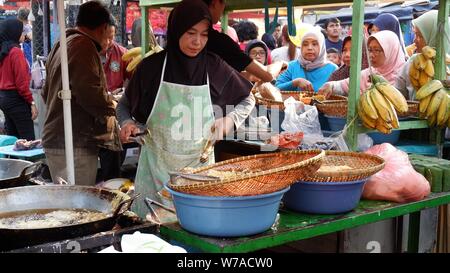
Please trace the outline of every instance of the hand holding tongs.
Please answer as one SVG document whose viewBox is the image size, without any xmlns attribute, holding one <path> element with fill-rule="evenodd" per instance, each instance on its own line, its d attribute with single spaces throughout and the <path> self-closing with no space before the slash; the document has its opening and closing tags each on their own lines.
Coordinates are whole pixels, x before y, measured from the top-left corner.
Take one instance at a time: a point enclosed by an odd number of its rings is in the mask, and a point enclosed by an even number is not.
<svg viewBox="0 0 450 273">
<path fill-rule="evenodd" d="M 205 145 L 203 148 L 202 153 L 200 157 L 200 161 L 201 163 L 205 163 L 208 161 L 209 155 L 212 151 L 215 143 L 216 143 L 215 132 L 215 127 L 212 127 L 211 130 L 211 135 L 205 144 Z"/>
<path fill-rule="evenodd" d="M 146 136 L 151 136 L 150 131 L 147 127 L 143 132 L 138 133 L 133 136 L 130 136 L 128 139 L 133 142 L 135 142 L 142 146 L 146 144 Z"/>
</svg>

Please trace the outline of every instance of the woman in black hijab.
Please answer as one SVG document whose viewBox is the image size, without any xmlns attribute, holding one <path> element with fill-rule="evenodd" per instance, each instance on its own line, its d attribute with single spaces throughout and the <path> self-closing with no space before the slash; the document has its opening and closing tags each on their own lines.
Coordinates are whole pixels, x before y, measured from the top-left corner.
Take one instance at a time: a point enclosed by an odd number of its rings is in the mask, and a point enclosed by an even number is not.
<svg viewBox="0 0 450 273">
<path fill-rule="evenodd" d="M 33 120 L 36 118 L 38 113 L 29 88 L 30 78 L 28 65 L 24 55 L 20 48 L 20 43 L 24 38 L 22 34 L 23 28 L 23 23 L 17 19 L 8 19 L 0 22 L 0 108 L 5 116 L 5 128 L 7 134 L 23 139 L 31 140 L 35 139 Z"/>
<path fill-rule="evenodd" d="M 207 51 L 206 46 L 211 25 L 211 19 L 208 8 L 202 0 L 184 0 L 174 9 L 169 17 L 167 49 L 145 58 L 138 66 L 117 108 L 118 119 L 121 124 L 121 140 L 127 142 L 129 136 L 140 131 L 136 122 L 143 124 L 149 129 L 150 134 L 141 150 L 135 184 L 136 191 L 151 199 L 158 200 L 170 206 L 170 202 L 158 194 L 169 179 L 168 172 L 180 170 L 185 167 L 198 167 L 202 165 L 199 160 L 203 148 L 208 139 L 218 140 L 241 125 L 254 107 L 255 101 L 251 93 L 251 84 L 216 55 Z M 148 210 L 143 202 L 137 202 L 134 211 L 144 218 Z M 213 163 L 213 156 L 211 152 L 207 164 Z"/>
</svg>

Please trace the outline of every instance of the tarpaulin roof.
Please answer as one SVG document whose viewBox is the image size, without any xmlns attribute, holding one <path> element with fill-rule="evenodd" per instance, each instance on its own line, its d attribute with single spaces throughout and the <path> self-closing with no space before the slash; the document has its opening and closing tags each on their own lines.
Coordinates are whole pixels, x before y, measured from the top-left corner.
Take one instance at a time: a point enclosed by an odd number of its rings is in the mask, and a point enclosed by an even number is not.
<svg viewBox="0 0 450 273">
<path fill-rule="evenodd" d="M 437 7 L 438 5 L 438 1 L 434 1 L 424 5 L 413 5 L 409 6 L 395 5 L 388 6 L 380 8 L 378 7 L 366 7 L 364 19 L 365 23 L 371 23 L 379 14 L 386 13 L 390 13 L 394 15 L 401 21 L 405 21 L 414 19 L 414 13 L 421 13 Z M 320 16 L 320 19 L 315 23 L 323 26 L 327 19 L 332 18 L 338 18 L 341 22 L 341 24 L 351 24 L 352 20 L 352 8 L 343 8 L 330 15 L 326 15 Z"/>
</svg>

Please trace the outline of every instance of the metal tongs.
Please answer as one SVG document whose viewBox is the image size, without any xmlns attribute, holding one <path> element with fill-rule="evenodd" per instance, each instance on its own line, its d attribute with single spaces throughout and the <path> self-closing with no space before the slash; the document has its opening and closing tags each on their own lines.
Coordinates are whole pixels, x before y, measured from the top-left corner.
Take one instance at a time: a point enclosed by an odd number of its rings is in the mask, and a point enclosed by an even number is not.
<svg viewBox="0 0 450 273">
<path fill-rule="evenodd" d="M 215 176 L 203 175 L 201 174 L 187 173 L 172 171 L 174 172 L 169 172 L 170 179 L 172 182 L 172 183 L 176 184 L 176 181 L 179 177 L 188 179 L 193 180 L 205 182 L 219 181 L 220 179 L 220 177 Z"/>
</svg>

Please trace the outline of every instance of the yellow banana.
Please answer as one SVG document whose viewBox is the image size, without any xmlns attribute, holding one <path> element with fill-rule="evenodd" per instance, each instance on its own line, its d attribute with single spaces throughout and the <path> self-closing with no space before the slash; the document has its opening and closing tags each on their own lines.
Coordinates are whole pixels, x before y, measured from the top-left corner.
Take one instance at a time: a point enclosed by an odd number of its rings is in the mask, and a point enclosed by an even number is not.
<svg viewBox="0 0 450 273">
<path fill-rule="evenodd" d="M 387 122 L 391 122 L 391 117 L 388 104 L 387 104 L 386 100 L 382 94 L 376 89 L 372 89 L 371 93 L 370 91 L 370 96 L 374 105 L 377 110 L 379 117 L 385 121 Z"/>
<path fill-rule="evenodd" d="M 388 105 L 390 109 L 389 110 L 391 117 L 391 124 L 393 128 L 397 129 L 399 128 L 399 124 L 398 117 L 393 104 L 387 99 L 386 98 L 387 105 Z"/>
<path fill-rule="evenodd" d="M 419 81 L 419 85 L 422 86 L 426 85 L 432 78 L 431 78 L 423 71 L 420 72 Z"/>
<path fill-rule="evenodd" d="M 407 102 L 405 98 L 399 90 L 392 85 L 388 83 L 378 83 L 376 84 L 375 85 L 376 89 L 382 93 L 393 105 L 395 109 L 401 113 L 406 113 L 408 110 L 408 106 Z"/>
<path fill-rule="evenodd" d="M 445 91 L 442 89 L 435 93 L 431 99 L 426 112 L 428 118 L 437 112 L 441 102 L 447 95 L 446 91 Z"/>
<path fill-rule="evenodd" d="M 416 68 L 417 69 L 421 71 L 423 71 L 425 68 L 427 63 L 427 59 L 424 55 L 419 53 L 413 61 Z"/>
<path fill-rule="evenodd" d="M 376 109 L 371 99 L 370 94 L 372 92 L 370 88 L 369 90 L 362 94 L 360 98 L 362 109 L 364 112 L 369 118 L 374 120 L 378 118 L 377 110 Z"/>
<path fill-rule="evenodd" d="M 444 125 L 448 118 L 448 111 L 449 97 L 448 95 L 444 95 L 439 105 L 437 112 L 437 125 L 440 126 Z"/>
<path fill-rule="evenodd" d="M 138 55 L 141 55 L 142 53 L 141 47 L 136 47 L 129 50 L 123 55 L 122 56 L 122 60 L 127 62 L 128 61 L 129 61 Z"/>
<path fill-rule="evenodd" d="M 147 52 L 144 56 L 144 58 L 145 58 L 157 52 L 154 51 L 156 50 L 151 50 Z"/>
<path fill-rule="evenodd" d="M 442 82 L 438 80 L 432 80 L 425 85 L 424 85 L 417 91 L 416 95 L 416 99 L 419 100 L 420 100 L 426 97 L 435 92 L 436 92 L 442 88 L 443 88 Z"/>
<path fill-rule="evenodd" d="M 392 132 L 392 128 L 391 124 L 384 121 L 383 119 L 379 118 L 376 122 L 376 129 L 382 133 L 386 134 L 390 134 Z"/>
<path fill-rule="evenodd" d="M 430 101 L 432 97 L 432 95 L 428 95 L 428 96 L 420 100 L 419 105 L 419 112 L 425 114 Z"/>
<path fill-rule="evenodd" d="M 432 115 L 427 117 L 428 124 L 431 128 L 432 127 L 436 124 L 436 115 L 434 114 Z"/>
<path fill-rule="evenodd" d="M 412 64 L 411 63 L 409 71 L 409 75 L 411 80 L 413 79 L 418 81 L 420 77 L 420 70 L 419 70 Z"/>
<path fill-rule="evenodd" d="M 136 55 L 138 56 L 134 57 L 132 61 L 128 64 L 127 69 L 126 67 L 127 72 L 129 72 L 133 71 L 136 67 L 141 61 L 142 59 L 142 55 Z"/>
<path fill-rule="evenodd" d="M 433 78 L 435 74 L 434 66 L 432 61 L 433 60 L 429 59 L 428 58 L 426 66 L 424 70 L 424 71 L 429 77 Z"/>
<path fill-rule="evenodd" d="M 410 77 L 410 80 L 412 85 L 416 91 L 421 88 L 420 87 L 419 81 Z"/>
<path fill-rule="evenodd" d="M 154 53 L 162 52 L 160 51 L 164 50 L 161 46 L 157 45 L 156 45 L 153 50 L 156 52 Z"/>
<path fill-rule="evenodd" d="M 436 50 L 433 48 L 429 46 L 426 46 L 422 48 L 422 51 L 421 51 L 425 58 L 426 57 L 428 59 L 433 59 L 436 55 Z"/>
<path fill-rule="evenodd" d="M 358 104 L 358 114 L 360 119 L 365 127 L 372 129 L 376 128 L 376 119 L 372 119 L 368 117 L 365 113 L 363 109 L 362 103 L 362 99 L 361 98 Z M 362 98 L 364 95 L 364 94 L 360 97 Z"/>
</svg>

